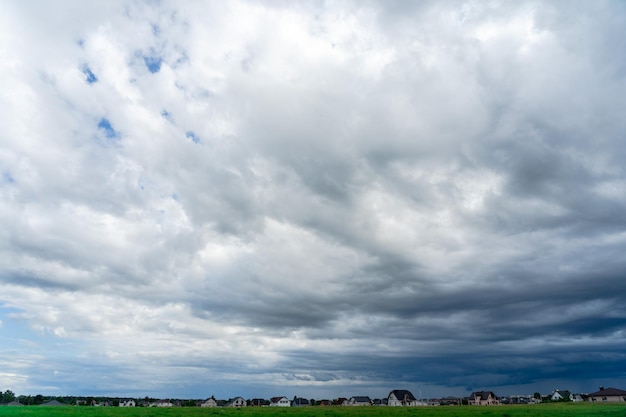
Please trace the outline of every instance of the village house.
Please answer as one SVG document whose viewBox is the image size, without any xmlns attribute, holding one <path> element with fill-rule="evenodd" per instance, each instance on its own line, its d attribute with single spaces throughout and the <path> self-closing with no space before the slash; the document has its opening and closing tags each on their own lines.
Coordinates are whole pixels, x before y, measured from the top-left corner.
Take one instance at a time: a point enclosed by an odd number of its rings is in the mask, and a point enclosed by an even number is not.
<svg viewBox="0 0 626 417">
<path fill-rule="evenodd" d="M 305 399 L 306 398 L 295 397 L 291 404 L 294 407 L 306 407 L 310 406 L 310 404 L 309 400 Z"/>
<path fill-rule="evenodd" d="M 283 397 L 273 397 L 270 399 L 270 403 L 269 405 L 273 407 L 290 407 L 291 403 L 287 397 L 281 396 Z"/>
<path fill-rule="evenodd" d="M 572 395 L 569 390 L 560 391 L 559 389 L 555 389 L 549 396 L 550 401 L 568 401 L 572 399 Z"/>
<path fill-rule="evenodd" d="M 167 400 L 158 400 L 150 404 L 150 407 L 157 407 L 162 408 L 173 407 L 173 403 L 171 401 Z"/>
<path fill-rule="evenodd" d="M 119 400 L 119 407 L 135 407 L 136 405 L 136 404 L 135 400 L 131 399 L 121 399 L 123 400 Z"/>
<path fill-rule="evenodd" d="M 473 392 L 470 396 L 468 401 L 469 405 L 492 405 L 499 404 L 498 398 L 493 392 L 489 391 L 482 391 L 478 392 Z"/>
<path fill-rule="evenodd" d="M 242 407 L 246 407 L 246 401 L 241 397 L 236 397 L 228 400 L 228 402 L 223 406 L 226 407 L 233 407 L 237 408 Z"/>
<path fill-rule="evenodd" d="M 410 391 L 406 390 L 394 390 L 389 393 L 388 398 L 388 406 L 415 406 L 420 404 Z"/>
<path fill-rule="evenodd" d="M 599 391 L 588 394 L 588 402 L 626 402 L 626 391 L 620 389 L 614 388 L 608 388 L 600 387 Z"/>
<path fill-rule="evenodd" d="M 200 404 L 200 407 L 217 407 L 218 405 L 217 401 L 212 395 L 212 397 L 208 399 Z"/>
<path fill-rule="evenodd" d="M 349 400 L 347 405 L 352 406 L 371 406 L 372 403 L 370 398 L 367 396 L 354 396 L 349 399 Z"/>
</svg>

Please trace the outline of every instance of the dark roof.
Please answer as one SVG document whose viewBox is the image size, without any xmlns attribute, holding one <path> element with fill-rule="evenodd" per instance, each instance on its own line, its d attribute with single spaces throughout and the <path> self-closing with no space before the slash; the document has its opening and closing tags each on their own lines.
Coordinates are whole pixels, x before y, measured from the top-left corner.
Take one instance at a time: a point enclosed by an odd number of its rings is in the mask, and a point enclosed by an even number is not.
<svg viewBox="0 0 626 417">
<path fill-rule="evenodd" d="M 480 391 L 478 392 L 472 392 L 472 393 L 469 398 L 471 399 L 475 399 L 479 397 L 482 399 L 483 398 L 488 398 L 490 394 L 493 398 L 497 398 L 497 396 L 491 391 Z"/>
<path fill-rule="evenodd" d="M 410 391 L 406 390 L 394 390 L 390 392 L 389 396 L 393 393 L 395 397 L 399 400 L 410 401 L 415 401 L 416 399 Z"/>
<path fill-rule="evenodd" d="M 596 392 L 588 394 L 590 396 L 626 396 L 626 391 L 614 388 L 605 388 L 607 389 L 602 389 Z"/>
<path fill-rule="evenodd" d="M 571 394 L 569 390 L 565 390 L 561 391 L 557 389 L 557 391 L 556 389 L 552 395 L 556 394 L 554 393 L 559 393 L 560 396 L 565 399 L 569 399 L 569 398 Z"/>
<path fill-rule="evenodd" d="M 355 396 L 351 398 L 353 398 L 355 402 L 371 402 L 370 398 L 367 396 Z"/>
<path fill-rule="evenodd" d="M 292 402 L 298 405 L 309 405 L 309 400 L 308 400 L 304 398 L 295 398 Z"/>
<path fill-rule="evenodd" d="M 279 397 L 272 397 L 270 401 L 272 402 L 270 403 L 276 403 L 280 401 L 282 399 L 287 397 L 281 396 Z"/>
</svg>

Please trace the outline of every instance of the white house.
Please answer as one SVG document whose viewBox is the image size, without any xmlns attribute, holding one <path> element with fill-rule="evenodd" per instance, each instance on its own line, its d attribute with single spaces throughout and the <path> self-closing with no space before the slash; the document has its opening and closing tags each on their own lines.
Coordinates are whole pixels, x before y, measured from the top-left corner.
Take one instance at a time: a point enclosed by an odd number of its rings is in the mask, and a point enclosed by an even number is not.
<svg viewBox="0 0 626 417">
<path fill-rule="evenodd" d="M 569 390 L 560 391 L 559 389 L 555 389 L 549 396 L 550 400 L 553 401 L 565 401 L 570 400 L 572 399 L 572 395 Z"/>
<path fill-rule="evenodd" d="M 119 403 L 119 407 L 135 407 L 136 405 L 135 401 L 132 399 L 127 399 L 123 400 L 120 400 Z"/>
<path fill-rule="evenodd" d="M 151 407 L 161 407 L 159 408 L 173 407 L 173 403 L 172 403 L 168 400 L 158 400 L 155 402 L 150 404 Z"/>
<path fill-rule="evenodd" d="M 270 400 L 270 406 L 277 407 L 288 407 L 292 406 L 290 400 L 283 396 L 284 397 L 272 397 Z"/>
<path fill-rule="evenodd" d="M 490 391 L 482 391 L 478 392 L 474 392 L 470 395 L 469 400 L 469 405 L 492 405 L 499 404 L 499 401 L 494 393 Z"/>
<path fill-rule="evenodd" d="M 373 404 L 372 403 L 371 399 L 367 396 L 355 396 L 350 398 L 347 405 L 352 406 L 370 406 Z"/>
<path fill-rule="evenodd" d="M 410 391 L 406 390 L 392 390 L 388 396 L 388 406 L 415 406 L 420 404 Z"/>
<path fill-rule="evenodd" d="M 245 400 L 241 397 L 234 397 L 236 398 L 228 399 L 230 400 L 226 403 L 225 407 L 244 407 L 247 405 Z"/>
<path fill-rule="evenodd" d="M 202 402 L 200 406 L 203 407 L 216 407 L 218 406 L 217 402 L 214 397 L 212 397 L 206 400 L 207 401 Z"/>
</svg>

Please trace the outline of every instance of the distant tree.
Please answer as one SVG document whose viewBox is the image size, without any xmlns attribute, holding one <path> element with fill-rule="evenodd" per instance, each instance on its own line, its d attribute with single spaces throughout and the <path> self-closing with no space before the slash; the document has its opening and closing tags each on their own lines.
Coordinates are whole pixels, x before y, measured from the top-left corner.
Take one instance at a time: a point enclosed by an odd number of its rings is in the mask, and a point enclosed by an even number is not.
<svg viewBox="0 0 626 417">
<path fill-rule="evenodd" d="M 10 390 L 7 390 L 3 393 L 0 392 L 0 403 L 6 404 L 11 402 L 14 401 L 15 401 L 16 397 L 14 393 Z"/>
<path fill-rule="evenodd" d="M 43 404 L 44 400 L 44 397 L 40 394 L 36 394 L 38 395 L 35 395 L 32 401 L 32 404 L 37 405 Z"/>
<path fill-rule="evenodd" d="M 542 393 L 536 392 L 533 394 L 533 398 L 537 400 L 541 400 L 542 397 L 541 394 Z"/>
</svg>

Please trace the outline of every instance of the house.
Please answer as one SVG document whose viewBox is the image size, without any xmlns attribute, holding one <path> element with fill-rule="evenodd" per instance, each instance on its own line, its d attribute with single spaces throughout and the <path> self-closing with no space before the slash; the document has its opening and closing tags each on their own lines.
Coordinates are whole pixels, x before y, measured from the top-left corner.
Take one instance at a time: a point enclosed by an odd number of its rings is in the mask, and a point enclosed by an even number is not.
<svg viewBox="0 0 626 417">
<path fill-rule="evenodd" d="M 131 399 L 123 399 L 119 400 L 119 407 L 135 407 L 136 405 L 136 404 L 135 400 Z"/>
<path fill-rule="evenodd" d="M 388 398 L 388 406 L 415 406 L 419 404 L 417 400 L 410 391 L 406 390 L 394 390 L 389 393 Z"/>
<path fill-rule="evenodd" d="M 585 399 L 586 395 L 580 394 L 571 394 L 571 396 L 570 397 L 572 402 L 581 402 L 585 401 Z"/>
<path fill-rule="evenodd" d="M 242 407 L 246 407 L 246 401 L 241 397 L 236 397 L 228 400 L 224 406 L 225 407 L 233 407 L 237 408 Z"/>
<path fill-rule="evenodd" d="M 451 396 L 447 396 L 447 397 L 441 399 L 440 404 L 443 405 L 460 405 L 461 401 L 458 397 Z"/>
<path fill-rule="evenodd" d="M 348 405 L 349 400 L 345 398 L 341 397 L 338 397 L 333 403 L 336 405 L 342 406 L 343 405 Z"/>
<path fill-rule="evenodd" d="M 173 403 L 171 401 L 167 400 L 158 400 L 150 404 L 150 407 L 155 407 L 164 408 L 173 407 Z"/>
<path fill-rule="evenodd" d="M 371 399 L 367 396 L 354 396 L 349 399 L 349 400 L 347 405 L 352 406 L 371 406 Z"/>
<path fill-rule="evenodd" d="M 323 399 L 318 402 L 319 407 L 320 406 L 328 406 L 332 405 L 332 403 L 331 401 L 326 399 Z"/>
<path fill-rule="evenodd" d="M 612 388 L 608 388 L 600 387 L 599 391 L 588 394 L 588 401 L 593 402 L 626 402 L 626 391 L 620 389 Z"/>
<path fill-rule="evenodd" d="M 375 406 L 387 406 L 388 404 L 388 398 L 385 398 L 381 399 L 375 399 L 372 401 L 372 405 Z"/>
<path fill-rule="evenodd" d="M 268 405 L 275 407 L 289 407 L 291 404 L 287 397 L 281 396 L 283 397 L 272 397 L 270 400 L 270 404 Z"/>
<path fill-rule="evenodd" d="M 212 395 L 212 397 L 208 399 L 200 404 L 200 407 L 217 407 L 218 405 L 217 401 Z"/>
<path fill-rule="evenodd" d="M 257 398 L 250 400 L 250 406 L 257 407 L 261 407 L 267 405 L 267 403 L 265 399 Z"/>
<path fill-rule="evenodd" d="M 293 401 L 292 400 L 292 405 L 293 407 L 297 407 L 310 406 L 310 401 L 304 398 L 295 397 Z"/>
<path fill-rule="evenodd" d="M 549 396 L 550 401 L 569 401 L 572 399 L 572 395 L 569 390 L 560 391 L 559 389 L 555 389 Z"/>
<path fill-rule="evenodd" d="M 498 398 L 493 392 L 489 391 L 482 391 L 478 392 L 473 392 L 470 396 L 468 401 L 470 405 L 492 405 L 499 404 Z"/>
</svg>

